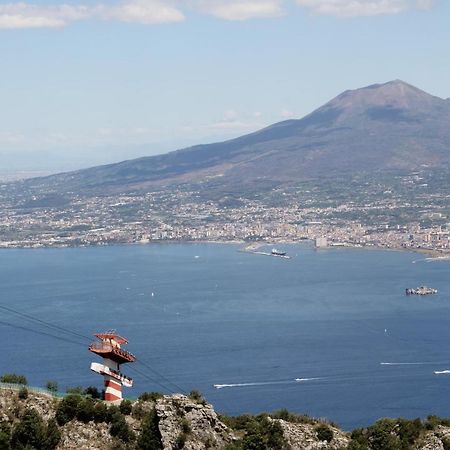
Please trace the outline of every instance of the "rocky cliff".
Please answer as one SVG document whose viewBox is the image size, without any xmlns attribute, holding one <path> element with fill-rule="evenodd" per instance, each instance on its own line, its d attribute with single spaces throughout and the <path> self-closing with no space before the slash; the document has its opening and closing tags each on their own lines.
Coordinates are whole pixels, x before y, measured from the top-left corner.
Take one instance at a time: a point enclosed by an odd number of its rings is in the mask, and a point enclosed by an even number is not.
<svg viewBox="0 0 450 450">
<path fill-rule="evenodd" d="M 173 450 L 177 449 L 196 450 L 216 449 L 233 450 L 259 449 L 338 450 L 398 450 L 402 449 L 433 450 L 446 450 L 450 448 L 450 421 L 432 416 L 426 420 L 382 419 L 371 427 L 355 430 L 351 433 L 344 432 L 335 425 L 282 411 L 269 415 L 230 417 L 218 415 L 211 406 L 198 395 L 186 396 L 182 395 L 164 396 L 148 393 L 135 402 L 126 401 L 119 407 L 106 408 L 103 402 L 72 394 L 61 400 L 45 394 L 23 390 L 1 389 L 0 394 L 0 449 L 76 449 L 80 450 L 109 449 L 156 449 Z"/>
</svg>

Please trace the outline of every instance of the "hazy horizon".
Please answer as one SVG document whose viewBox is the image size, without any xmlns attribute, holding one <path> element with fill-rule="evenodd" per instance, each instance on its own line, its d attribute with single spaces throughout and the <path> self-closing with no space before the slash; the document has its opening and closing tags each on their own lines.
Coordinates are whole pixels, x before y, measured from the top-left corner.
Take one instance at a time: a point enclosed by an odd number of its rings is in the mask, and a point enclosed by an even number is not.
<svg viewBox="0 0 450 450">
<path fill-rule="evenodd" d="M 163 153 L 192 145 L 220 141 L 239 136 L 289 118 L 300 118 L 345 90 L 400 79 L 442 98 L 450 97 L 448 82 L 450 62 L 447 58 L 450 32 L 446 25 L 450 16 L 450 4 L 437 0 L 312 1 L 306 0 L 189 0 L 126 0 L 103 3 L 97 1 L 86 4 L 78 0 L 55 1 L 36 0 L 32 2 L 13 1 L 0 6 L 0 55 L 4 67 L 0 89 L 3 101 L 0 107 L 0 155 L 3 162 L 0 173 L 13 176 L 19 173 L 54 173 Z"/>
</svg>

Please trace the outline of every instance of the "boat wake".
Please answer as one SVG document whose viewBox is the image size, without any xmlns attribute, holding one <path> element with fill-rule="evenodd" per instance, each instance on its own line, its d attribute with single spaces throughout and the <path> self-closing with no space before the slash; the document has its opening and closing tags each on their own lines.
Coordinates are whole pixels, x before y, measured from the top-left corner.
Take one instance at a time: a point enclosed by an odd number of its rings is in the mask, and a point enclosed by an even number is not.
<svg viewBox="0 0 450 450">
<path fill-rule="evenodd" d="M 258 382 L 239 383 L 229 384 L 214 384 L 213 387 L 217 389 L 243 387 L 259 386 L 274 385 L 292 384 L 296 383 L 320 380 L 324 378 L 314 377 L 316 378 L 296 378 L 293 380 L 274 381 Z"/>
<path fill-rule="evenodd" d="M 443 370 L 441 371 L 435 371 L 433 372 L 437 375 L 446 375 L 450 374 L 450 370 Z"/>
<path fill-rule="evenodd" d="M 380 362 L 380 365 L 391 366 L 406 366 L 425 365 L 434 365 L 438 363 L 434 362 Z"/>
</svg>

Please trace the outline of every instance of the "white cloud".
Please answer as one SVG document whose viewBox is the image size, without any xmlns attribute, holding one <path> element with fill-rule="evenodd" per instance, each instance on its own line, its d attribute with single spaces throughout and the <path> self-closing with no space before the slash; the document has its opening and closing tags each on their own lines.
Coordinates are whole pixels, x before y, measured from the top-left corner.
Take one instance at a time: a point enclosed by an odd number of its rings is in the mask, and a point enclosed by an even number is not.
<svg viewBox="0 0 450 450">
<path fill-rule="evenodd" d="M 278 17 L 283 15 L 282 0 L 191 0 L 186 2 L 197 11 L 211 15 L 218 18 L 233 21 L 241 21 L 250 19 Z"/>
<path fill-rule="evenodd" d="M 99 12 L 100 17 L 104 19 L 113 19 L 126 22 L 132 22 L 151 25 L 152 24 L 179 22 L 184 20 L 184 15 L 180 10 L 166 2 L 151 0 L 129 0 L 121 2 L 119 5 L 113 7 L 103 5 L 97 8 Z"/>
<path fill-rule="evenodd" d="M 2 131 L 0 131 L 0 144 L 15 144 L 23 142 L 25 138 L 22 134 L 14 132 Z"/>
<path fill-rule="evenodd" d="M 300 6 L 315 14 L 325 14 L 343 17 L 370 16 L 386 14 L 396 14 L 413 9 L 431 9 L 435 0 L 116 0 L 112 1 L 100 0 L 93 2 L 86 0 L 84 5 L 77 5 L 57 2 L 57 0 L 47 0 L 55 2 L 47 4 L 23 1 L 0 4 L 0 29 L 43 28 L 58 28 L 66 26 L 73 22 L 92 19 L 110 21 L 116 21 L 149 25 L 182 22 L 185 18 L 183 10 L 188 9 L 228 21 L 242 21 L 251 19 L 279 17 L 284 14 L 283 6 L 290 1 L 294 1 Z"/>
<path fill-rule="evenodd" d="M 0 5 L 0 28 L 7 29 L 30 28 L 56 28 L 66 26 L 72 22 L 90 19 L 113 20 L 146 24 L 158 24 L 184 21 L 184 15 L 180 10 L 161 0 L 123 0 L 114 4 L 106 4 L 100 3 L 76 6 L 65 4 L 46 6 L 22 2 Z"/>
<path fill-rule="evenodd" d="M 387 15 L 397 14 L 414 9 L 430 9 L 433 5 L 433 0 L 296 0 L 297 4 L 310 10 L 314 14 L 334 15 L 341 17 L 351 17 L 366 16 Z"/>
<path fill-rule="evenodd" d="M 212 131 L 223 131 L 227 132 L 240 131 L 245 131 L 254 130 L 262 127 L 263 125 L 259 119 L 260 117 L 252 114 L 250 115 L 247 114 L 241 115 L 233 109 L 229 109 L 224 112 L 222 119 L 210 124 L 206 125 L 205 129 Z"/>
<path fill-rule="evenodd" d="M 90 14 L 89 8 L 82 6 L 58 5 L 60 6 L 41 6 L 20 2 L 22 3 L 9 3 L 4 5 L 0 5 L 0 28 L 14 29 L 15 28 L 25 28 L 62 27 L 66 25 L 71 21 L 87 18 Z"/>
<path fill-rule="evenodd" d="M 287 109 L 283 109 L 280 113 L 280 116 L 285 119 L 289 119 L 290 118 L 295 117 L 295 113 Z"/>
</svg>

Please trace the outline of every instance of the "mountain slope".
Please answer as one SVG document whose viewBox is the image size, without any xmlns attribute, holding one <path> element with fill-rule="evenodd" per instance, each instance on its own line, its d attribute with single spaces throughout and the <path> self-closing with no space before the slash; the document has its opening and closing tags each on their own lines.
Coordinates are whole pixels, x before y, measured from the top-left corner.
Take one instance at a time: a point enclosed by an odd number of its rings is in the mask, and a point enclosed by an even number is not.
<svg viewBox="0 0 450 450">
<path fill-rule="evenodd" d="M 74 192 L 140 190 L 158 186 L 185 183 L 212 183 L 225 189 L 241 184 L 262 189 L 307 178 L 361 171 L 388 170 L 411 170 L 426 166 L 450 166 L 450 101 L 435 97 L 399 80 L 344 92 L 302 119 L 284 121 L 247 135 L 224 142 L 191 147 L 162 155 L 137 159 L 28 181 L 26 186 L 69 190 Z"/>
</svg>

